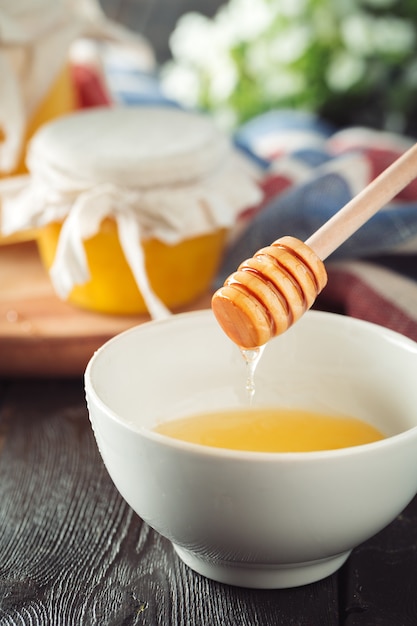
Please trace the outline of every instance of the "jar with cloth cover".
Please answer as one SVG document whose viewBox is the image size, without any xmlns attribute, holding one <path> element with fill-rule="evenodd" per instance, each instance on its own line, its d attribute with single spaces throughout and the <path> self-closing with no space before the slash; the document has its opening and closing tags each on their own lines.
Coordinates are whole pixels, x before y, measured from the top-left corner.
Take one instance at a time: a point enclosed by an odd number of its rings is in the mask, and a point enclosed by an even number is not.
<svg viewBox="0 0 417 626">
<path fill-rule="evenodd" d="M 102 312 L 126 314 L 149 312 L 154 319 L 168 314 L 170 310 L 186 304 L 207 291 L 219 264 L 229 232 L 242 210 L 260 201 L 261 193 L 257 181 L 257 173 L 243 155 L 235 150 L 226 136 L 217 129 L 209 117 L 170 107 L 116 107 L 95 108 L 67 115 L 44 125 L 35 135 L 29 145 L 27 163 L 30 175 L 21 185 L 3 191 L 3 229 L 8 233 L 31 227 L 40 228 L 38 239 L 39 249 L 56 291 L 60 297 L 80 306 Z"/>
</svg>

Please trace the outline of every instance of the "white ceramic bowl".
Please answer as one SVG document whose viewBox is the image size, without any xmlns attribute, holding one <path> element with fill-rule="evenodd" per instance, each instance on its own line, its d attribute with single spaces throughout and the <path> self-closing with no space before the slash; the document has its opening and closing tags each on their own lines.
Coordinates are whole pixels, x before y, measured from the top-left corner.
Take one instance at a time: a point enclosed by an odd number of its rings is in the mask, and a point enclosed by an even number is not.
<svg viewBox="0 0 417 626">
<path fill-rule="evenodd" d="M 86 369 L 85 384 L 90 417 L 101 455 L 118 490 L 140 517 L 172 542 L 181 559 L 199 573 L 221 582 L 248 587 L 275 588 L 297 586 L 318 580 L 336 571 L 347 559 L 351 550 L 390 523 L 417 493 L 417 344 L 401 335 L 370 323 L 328 313 L 309 312 L 285 334 L 267 344 L 256 374 L 255 404 L 275 405 L 345 413 L 369 421 L 385 432 L 388 438 L 376 443 L 333 451 L 302 453 L 256 453 L 210 448 L 171 439 L 151 431 L 158 421 L 218 408 L 246 406 L 245 367 L 239 351 L 221 331 L 210 310 L 172 316 L 167 320 L 148 323 L 116 336 L 96 352 Z"/>
</svg>

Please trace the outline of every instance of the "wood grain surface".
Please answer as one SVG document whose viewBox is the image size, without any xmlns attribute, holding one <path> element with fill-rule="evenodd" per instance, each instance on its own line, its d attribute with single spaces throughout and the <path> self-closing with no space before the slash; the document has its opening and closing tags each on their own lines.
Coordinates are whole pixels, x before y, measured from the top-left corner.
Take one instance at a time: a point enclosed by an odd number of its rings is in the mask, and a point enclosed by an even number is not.
<svg viewBox="0 0 417 626">
<path fill-rule="evenodd" d="M 0 455 L 0 624 L 58 626 L 103 624 L 114 626 L 140 625 L 159 626 L 237 626 L 293 624 L 309 626 L 316 624 L 337 624 L 337 578 L 310 586 L 307 594 L 302 588 L 289 591 L 254 591 L 230 587 L 212 582 L 194 573 L 181 563 L 168 542 L 143 523 L 124 502 L 114 487 L 98 455 L 84 404 L 81 381 L 25 381 L 11 386 L 4 399 L 0 416 L 3 429 L 7 428 L 6 440 Z M 306 600 L 310 608 L 306 619 Z"/>
<path fill-rule="evenodd" d="M 210 581 L 191 571 L 176 556 L 170 544 L 141 521 L 124 502 L 113 485 L 99 456 L 89 423 L 81 378 L 60 380 L 0 380 L 0 585 L 0 626 L 84 626 L 97 625 L 120 626 L 348 626 L 414 626 L 417 622 L 417 501 L 413 502 L 395 522 L 370 541 L 356 549 L 341 571 L 321 582 L 290 590 L 266 591 L 230 587 Z"/>
<path fill-rule="evenodd" d="M 9 245 L 0 246 L 0 375 L 12 376 L 16 375 L 31 376 L 70 376 L 81 375 L 94 351 L 113 336 L 133 326 L 149 321 L 148 315 L 122 316 L 100 314 L 80 309 L 60 300 L 55 294 L 47 273 L 41 263 L 35 242 L 30 241 Z M 209 293 L 181 311 L 210 307 L 210 294 Z"/>
</svg>

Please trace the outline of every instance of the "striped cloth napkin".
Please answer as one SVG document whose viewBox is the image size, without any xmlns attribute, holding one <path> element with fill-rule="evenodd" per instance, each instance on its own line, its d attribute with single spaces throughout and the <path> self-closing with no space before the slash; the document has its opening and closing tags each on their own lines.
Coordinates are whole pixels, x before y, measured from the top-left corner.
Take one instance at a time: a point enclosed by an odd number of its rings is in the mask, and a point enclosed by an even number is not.
<svg viewBox="0 0 417 626">
<path fill-rule="evenodd" d="M 280 236 L 289 235 L 305 240 L 413 143 L 413 139 L 398 134 L 363 128 L 335 129 L 313 115 L 290 111 L 274 111 L 254 119 L 238 130 L 235 137 L 236 143 L 243 151 L 258 162 L 262 170 L 263 202 L 258 206 L 249 208 L 243 213 L 226 253 L 214 287 L 220 286 L 228 275 L 235 271 L 238 265 L 261 247 L 269 245 Z M 417 341 L 417 179 L 400 193 L 390 204 L 383 208 L 327 259 L 328 284 L 316 302 L 316 308 L 334 311 L 373 322 L 395 330 Z"/>
</svg>

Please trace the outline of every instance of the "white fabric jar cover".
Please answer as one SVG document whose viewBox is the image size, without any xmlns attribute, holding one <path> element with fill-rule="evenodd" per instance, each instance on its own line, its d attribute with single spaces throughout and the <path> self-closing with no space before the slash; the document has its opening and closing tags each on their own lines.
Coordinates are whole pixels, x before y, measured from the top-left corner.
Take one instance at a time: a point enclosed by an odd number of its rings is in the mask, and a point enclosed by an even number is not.
<svg viewBox="0 0 417 626">
<path fill-rule="evenodd" d="M 154 318 L 166 315 L 168 311 L 152 291 L 146 276 L 143 254 L 138 241 L 149 238 L 155 238 L 167 244 L 175 244 L 183 240 L 233 226 L 239 213 L 245 208 L 260 202 L 261 192 L 256 180 L 257 172 L 247 160 L 233 148 L 227 137 L 218 130 L 207 116 L 167 107 L 143 107 L 92 108 L 62 117 L 41 127 L 29 144 L 27 160 L 29 175 L 0 182 L 0 197 L 2 201 L 2 230 L 5 235 L 28 228 L 40 227 L 52 222 L 64 221 L 55 258 L 50 273 L 56 292 L 64 299 L 76 284 L 83 284 L 90 278 L 83 242 L 97 233 L 104 217 L 113 217 L 117 224 L 121 246 L 150 313 Z"/>
</svg>

